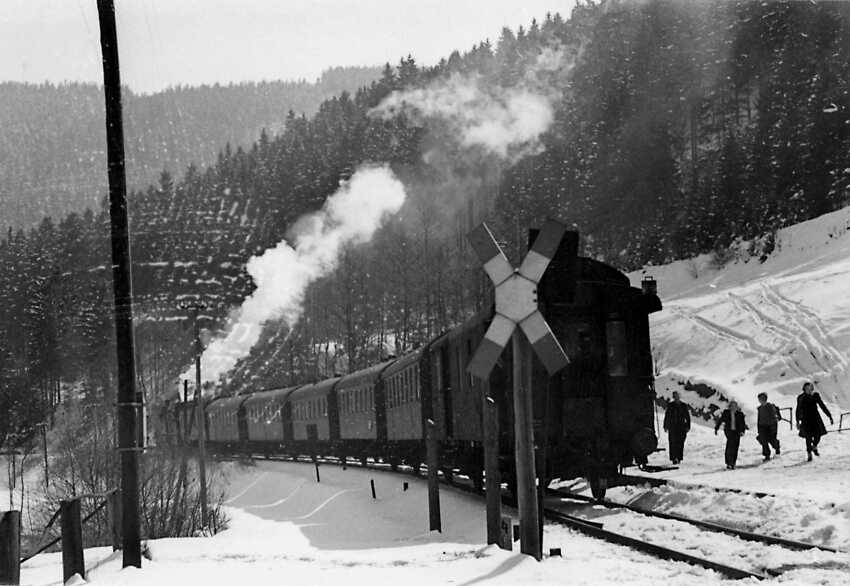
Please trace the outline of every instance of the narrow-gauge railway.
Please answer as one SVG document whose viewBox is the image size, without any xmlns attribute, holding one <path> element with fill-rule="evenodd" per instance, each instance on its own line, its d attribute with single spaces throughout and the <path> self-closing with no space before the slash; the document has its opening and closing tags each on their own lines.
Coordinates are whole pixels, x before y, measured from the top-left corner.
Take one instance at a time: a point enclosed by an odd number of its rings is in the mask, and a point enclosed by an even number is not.
<svg viewBox="0 0 850 586">
<path fill-rule="evenodd" d="M 447 476 L 457 469 L 480 487 L 483 481 L 482 382 L 468 374 L 467 367 L 493 316 L 491 308 L 406 355 L 349 374 L 305 384 L 213 400 L 205 406 L 208 447 L 218 453 L 306 454 L 318 457 L 380 459 L 394 467 L 404 463 L 416 469 L 426 461 L 425 430 L 431 427 L 439 442 L 441 468 Z M 539 309 L 571 361 L 559 374 L 550 377 L 536 357 L 532 359 L 532 383 L 535 442 L 545 448 L 545 465 L 539 469 L 543 479 L 587 477 L 596 497 L 602 496 L 624 467 L 643 463 L 658 445 L 653 423 L 655 395 L 648 316 L 662 308 L 653 281 L 646 281 L 643 288 L 632 287 L 626 275 L 600 262 L 577 255 L 577 233 L 563 239 L 537 289 Z M 510 348 L 491 374 L 489 392 L 499 406 L 500 472 L 513 488 L 515 479 Z M 165 428 L 191 424 L 180 412 L 193 409 L 192 403 L 176 403 L 161 414 Z"/>
</svg>

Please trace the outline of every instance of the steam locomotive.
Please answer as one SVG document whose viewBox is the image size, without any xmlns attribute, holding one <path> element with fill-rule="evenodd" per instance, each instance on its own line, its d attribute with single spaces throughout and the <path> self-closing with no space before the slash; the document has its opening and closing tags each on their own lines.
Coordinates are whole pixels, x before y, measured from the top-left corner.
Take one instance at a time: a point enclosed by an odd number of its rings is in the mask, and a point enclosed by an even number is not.
<svg viewBox="0 0 850 586">
<path fill-rule="evenodd" d="M 340 377 L 215 400 L 206 405 L 206 435 L 212 453 L 233 454 L 299 455 L 381 460 L 395 467 L 402 463 L 417 469 L 426 462 L 425 432 L 429 425 L 439 440 L 441 469 L 444 475 L 464 474 L 478 487 L 483 483 L 483 383 L 468 374 L 467 367 L 494 314 L 491 308 L 410 353 Z M 549 376 L 536 357 L 532 358 L 533 417 L 536 447 L 545 449 L 545 480 L 587 477 L 594 497 L 601 498 L 622 467 L 643 463 L 658 445 L 653 423 L 655 395 L 648 316 L 662 308 L 653 281 L 645 281 L 642 288 L 632 287 L 626 275 L 599 261 L 578 256 L 565 238 L 539 284 L 539 308 L 570 359 L 570 364 L 555 376 Z M 499 407 L 499 457 L 502 476 L 515 491 L 511 350 L 509 346 L 491 374 L 489 393 Z"/>
</svg>

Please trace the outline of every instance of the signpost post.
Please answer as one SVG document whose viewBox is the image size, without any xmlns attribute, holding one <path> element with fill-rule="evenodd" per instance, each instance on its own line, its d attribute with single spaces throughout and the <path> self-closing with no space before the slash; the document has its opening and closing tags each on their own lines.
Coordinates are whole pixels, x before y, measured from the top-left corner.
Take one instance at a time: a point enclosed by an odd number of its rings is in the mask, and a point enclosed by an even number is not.
<svg viewBox="0 0 850 586">
<path fill-rule="evenodd" d="M 517 477 L 517 496 L 520 520 L 521 552 L 533 556 L 540 561 L 542 557 L 542 541 L 540 536 L 533 433 L 533 398 L 530 345 L 551 376 L 568 364 L 568 358 L 540 312 L 537 303 L 537 286 L 556 251 L 566 230 L 564 225 L 554 220 L 547 220 L 518 269 L 512 266 L 486 224 L 481 224 L 467 236 L 495 287 L 495 315 L 467 370 L 474 376 L 486 381 L 508 342 L 512 339 L 513 371 L 513 401 L 515 429 L 515 461 Z"/>
</svg>

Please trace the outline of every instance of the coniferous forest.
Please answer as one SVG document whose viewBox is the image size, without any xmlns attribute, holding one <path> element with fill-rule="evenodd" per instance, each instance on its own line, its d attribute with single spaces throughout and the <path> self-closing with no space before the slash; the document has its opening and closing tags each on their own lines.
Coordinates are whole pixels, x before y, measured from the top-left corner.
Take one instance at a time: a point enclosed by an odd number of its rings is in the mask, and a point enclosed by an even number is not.
<svg viewBox="0 0 850 586">
<path fill-rule="evenodd" d="M 298 216 L 316 209 L 363 162 L 386 162 L 412 185 L 406 207 L 367 245 L 346 250 L 336 271 L 307 290 L 304 316 L 291 333 L 283 324 L 269 323 L 260 342 L 223 385 L 224 394 L 296 382 L 357 368 L 423 343 L 487 304 L 487 286 L 463 236 L 474 223 L 487 218 L 515 257 L 525 240 L 524 229 L 550 215 L 563 218 L 582 232 L 583 253 L 628 270 L 712 251 L 721 262 L 746 242 L 759 243 L 758 255 L 770 253 L 770 236 L 776 229 L 847 205 L 850 194 L 850 10 L 842 3 L 754 2 L 648 2 L 580 3 L 567 18 L 555 14 L 512 30 L 425 68 L 406 56 L 369 85 L 325 99 L 312 117 L 289 112 L 281 128 L 268 128 L 249 148 L 228 147 L 231 130 L 221 130 L 219 154 L 209 164 L 159 172 L 150 185 L 130 193 L 140 388 L 152 399 L 172 397 L 191 358 L 192 332 L 180 303 L 195 298 L 207 304 L 203 326 L 214 333 L 254 287 L 244 267 L 249 258 L 278 243 Z M 29 231 L 10 229 L 0 243 L 0 371 L 6 404 L 20 412 L 20 428 L 65 393 L 111 389 L 114 382 L 108 218 L 103 207 L 45 219 Z M 434 148 L 441 135 L 404 116 L 383 120 L 368 113 L 393 91 L 425 86 L 454 75 L 476 76 L 493 89 L 515 85 L 544 51 L 555 47 L 573 57 L 567 82 L 558 86 L 554 121 L 542 138 L 543 147 L 510 164 L 482 157 L 471 160 Z M 168 160 L 153 142 L 149 160 L 158 165 Z M 91 183 L 87 201 L 101 200 L 106 193 Z M 130 124 L 127 143 L 140 139 Z M 14 186 L 1 186 L 13 198 Z"/>
</svg>

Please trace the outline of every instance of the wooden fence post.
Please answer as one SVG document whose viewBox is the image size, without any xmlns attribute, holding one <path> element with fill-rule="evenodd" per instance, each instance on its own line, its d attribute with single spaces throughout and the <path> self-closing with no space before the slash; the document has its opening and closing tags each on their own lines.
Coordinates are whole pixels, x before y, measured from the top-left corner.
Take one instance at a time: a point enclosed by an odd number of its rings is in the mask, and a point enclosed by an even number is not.
<svg viewBox="0 0 850 586">
<path fill-rule="evenodd" d="M 83 550 L 81 514 L 81 503 L 79 499 L 67 501 L 61 501 L 60 506 L 61 528 L 61 537 L 63 568 L 63 582 L 67 582 L 73 575 L 78 574 L 85 580 L 85 568 Z"/>
<path fill-rule="evenodd" d="M 121 495 L 117 490 L 108 495 L 108 511 L 109 521 L 113 551 L 120 550 L 122 545 L 122 523 L 121 500 Z"/>
<path fill-rule="evenodd" d="M 0 514 L 0 585 L 18 586 L 20 582 L 20 511 L 8 511 Z"/>
</svg>

